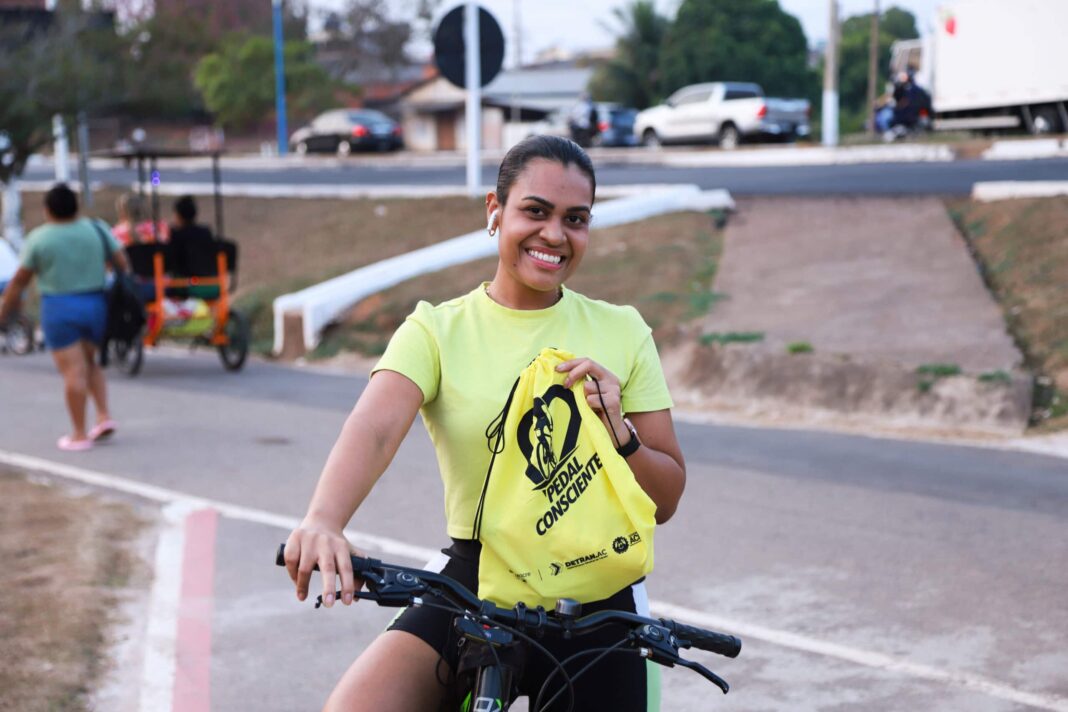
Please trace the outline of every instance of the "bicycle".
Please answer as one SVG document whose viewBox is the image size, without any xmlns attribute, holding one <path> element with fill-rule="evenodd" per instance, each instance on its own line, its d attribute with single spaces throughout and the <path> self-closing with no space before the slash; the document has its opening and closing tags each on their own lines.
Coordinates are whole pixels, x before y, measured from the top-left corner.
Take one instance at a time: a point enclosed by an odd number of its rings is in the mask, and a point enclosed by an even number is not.
<svg viewBox="0 0 1068 712">
<path fill-rule="evenodd" d="M 580 618 L 581 604 L 571 599 L 558 599 L 554 613 L 541 607 L 529 608 L 521 602 L 508 609 L 480 599 L 463 585 L 442 574 L 352 555 L 351 559 L 354 576 L 363 580 L 367 590 L 356 591 L 355 598 L 373 601 L 383 607 L 434 605 L 423 597 L 429 594 L 449 603 L 445 608 L 455 614 L 454 627 L 466 643 L 460 667 L 464 668 L 463 660 L 473 661 L 460 692 L 460 712 L 506 712 L 515 700 L 513 681 L 521 677 L 527 647 L 549 656 L 555 667 L 530 706 L 531 712 L 546 711 L 566 691 L 570 700 L 568 711 L 574 704 L 573 682 L 609 654 L 630 652 L 667 667 L 681 666 L 693 670 L 728 694 L 729 684 L 702 664 L 679 657 L 679 650 L 694 647 L 734 659 L 741 651 L 741 641 L 735 637 L 682 624 L 672 620 L 648 618 L 630 612 L 603 610 Z M 568 637 L 580 635 L 612 623 L 624 625 L 630 630 L 615 646 L 584 651 L 559 662 L 535 638 L 551 630 Z M 572 676 L 564 667 L 580 656 L 597 656 Z M 554 694 L 542 703 L 556 675 L 563 680 Z M 284 566 L 284 543 L 277 552 L 276 565 Z M 322 605 L 322 595 L 316 598 L 315 609 Z"/>
</svg>

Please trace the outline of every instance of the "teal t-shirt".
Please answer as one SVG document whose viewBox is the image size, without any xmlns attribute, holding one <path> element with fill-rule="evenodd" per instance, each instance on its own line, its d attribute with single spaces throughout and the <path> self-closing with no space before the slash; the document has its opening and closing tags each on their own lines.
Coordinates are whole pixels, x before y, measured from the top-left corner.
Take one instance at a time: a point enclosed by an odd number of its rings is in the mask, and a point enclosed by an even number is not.
<svg viewBox="0 0 1068 712">
<path fill-rule="evenodd" d="M 26 238 L 20 257 L 21 266 L 34 272 L 38 281 L 38 291 L 43 295 L 67 294 L 102 290 L 105 286 L 106 272 L 106 257 L 99 232 L 93 227 L 91 219 L 81 219 L 64 223 L 47 223 L 32 230 Z M 105 223 L 96 220 L 107 239 L 112 252 L 122 248 Z"/>
</svg>

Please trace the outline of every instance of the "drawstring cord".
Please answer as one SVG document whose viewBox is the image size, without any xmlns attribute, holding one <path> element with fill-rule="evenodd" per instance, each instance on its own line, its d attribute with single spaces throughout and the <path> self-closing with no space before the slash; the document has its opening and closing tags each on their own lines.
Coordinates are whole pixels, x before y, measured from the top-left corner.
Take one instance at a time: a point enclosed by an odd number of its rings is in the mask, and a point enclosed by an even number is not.
<svg viewBox="0 0 1068 712">
<path fill-rule="evenodd" d="M 599 400 L 610 430 L 615 441 L 617 451 L 621 448 L 620 441 L 609 416 L 608 417 L 607 408 L 599 385 L 599 381 L 593 376 L 589 376 L 595 384 Z"/>
<path fill-rule="evenodd" d="M 517 378 L 511 389 L 503 408 L 490 424 L 485 432 L 488 447 L 491 453 L 491 458 L 484 482 L 473 524 L 472 538 L 478 540 L 480 535 L 482 516 L 489 482 L 496 456 L 504 450 L 504 439 L 505 423 L 514 395 L 521 379 Z"/>
</svg>

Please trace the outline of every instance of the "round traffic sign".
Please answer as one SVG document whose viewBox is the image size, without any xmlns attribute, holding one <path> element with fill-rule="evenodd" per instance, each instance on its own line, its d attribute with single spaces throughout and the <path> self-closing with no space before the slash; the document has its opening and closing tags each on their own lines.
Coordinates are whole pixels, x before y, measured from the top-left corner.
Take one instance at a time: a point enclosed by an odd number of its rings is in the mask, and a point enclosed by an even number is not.
<svg viewBox="0 0 1068 712">
<path fill-rule="evenodd" d="M 435 62 L 442 75 L 453 84 L 461 88 L 466 88 L 466 75 L 464 29 L 464 7 L 462 3 L 444 16 L 434 34 Z M 481 53 L 480 60 L 481 86 L 485 86 L 497 76 L 503 63 L 504 53 L 504 38 L 500 25 L 486 9 L 479 6 L 479 36 Z"/>
</svg>

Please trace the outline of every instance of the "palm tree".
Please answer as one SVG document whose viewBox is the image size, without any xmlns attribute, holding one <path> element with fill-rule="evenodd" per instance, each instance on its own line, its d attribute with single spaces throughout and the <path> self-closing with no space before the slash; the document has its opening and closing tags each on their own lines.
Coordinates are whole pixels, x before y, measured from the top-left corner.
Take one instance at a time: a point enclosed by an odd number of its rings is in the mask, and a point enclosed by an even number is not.
<svg viewBox="0 0 1068 712">
<path fill-rule="evenodd" d="M 658 69 L 663 38 L 669 25 L 669 20 L 656 12 L 654 4 L 651 0 L 635 0 L 626 7 L 617 7 L 613 11 L 617 27 L 608 29 L 616 31 L 616 57 L 597 70 L 590 84 L 590 92 L 596 100 L 614 101 L 638 108 L 646 108 L 661 98 L 658 74 Z"/>
</svg>

